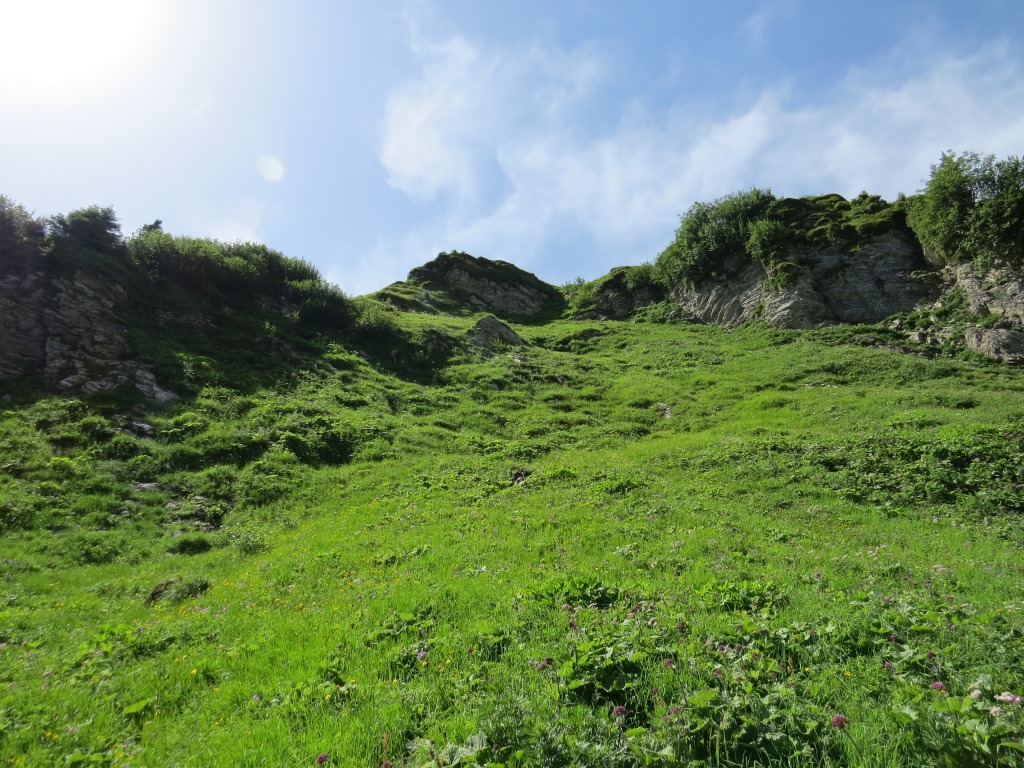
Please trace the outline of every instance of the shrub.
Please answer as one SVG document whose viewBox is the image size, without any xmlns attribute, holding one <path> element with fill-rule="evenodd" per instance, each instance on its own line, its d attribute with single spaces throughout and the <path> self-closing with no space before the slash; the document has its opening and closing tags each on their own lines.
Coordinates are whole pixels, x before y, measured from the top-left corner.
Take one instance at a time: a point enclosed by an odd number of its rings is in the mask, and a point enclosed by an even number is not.
<svg viewBox="0 0 1024 768">
<path fill-rule="evenodd" d="M 656 263 L 658 273 L 667 284 L 682 282 L 697 284 L 708 278 L 736 273 L 747 261 L 746 246 L 749 235 L 749 224 L 762 216 L 771 202 L 775 199 L 770 190 L 754 188 L 745 192 L 740 192 L 725 196 L 711 203 L 697 202 L 682 216 L 675 240 L 659 256 Z"/>
<path fill-rule="evenodd" d="M 172 554 L 194 555 L 207 552 L 212 549 L 213 545 L 209 538 L 202 534 L 187 534 L 175 538 L 172 543 L 168 548 L 168 552 Z"/>
</svg>

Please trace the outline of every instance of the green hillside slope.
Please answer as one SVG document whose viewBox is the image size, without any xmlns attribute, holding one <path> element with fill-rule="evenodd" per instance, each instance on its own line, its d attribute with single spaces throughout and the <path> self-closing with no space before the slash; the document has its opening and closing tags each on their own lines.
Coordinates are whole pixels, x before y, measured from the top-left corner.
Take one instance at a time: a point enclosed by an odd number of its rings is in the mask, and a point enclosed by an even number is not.
<svg viewBox="0 0 1024 768">
<path fill-rule="evenodd" d="M 789 765 L 1015 764 L 1024 722 L 1013 696 L 1022 691 L 1022 387 L 1021 373 L 989 363 L 925 358 L 874 346 L 872 333 L 565 321 L 516 329 L 529 345 L 485 357 L 459 346 L 427 381 L 402 379 L 386 364 L 337 347 L 289 378 L 239 390 L 217 383 L 216 359 L 193 397 L 143 415 L 104 404 L 48 397 L 4 404 L 5 526 L 1 549 L 1 750 L 11 764 L 210 765 L 382 765 L 388 764 L 639 765 L 783 763 Z M 473 320 L 396 313 L 396 327 L 410 338 L 461 338 Z"/>
</svg>

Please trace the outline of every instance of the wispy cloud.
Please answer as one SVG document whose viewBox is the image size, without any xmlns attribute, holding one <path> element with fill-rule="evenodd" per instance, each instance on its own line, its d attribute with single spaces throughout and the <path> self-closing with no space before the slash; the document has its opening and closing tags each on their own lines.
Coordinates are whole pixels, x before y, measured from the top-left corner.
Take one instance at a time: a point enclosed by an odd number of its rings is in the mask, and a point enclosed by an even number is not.
<svg viewBox="0 0 1024 768">
<path fill-rule="evenodd" d="M 414 267 L 438 250 L 456 247 L 481 255 L 515 261 L 554 281 L 569 279 L 551 246 L 571 233 L 591 250 L 592 277 L 612 266 L 653 257 L 668 242 L 681 214 L 696 200 L 707 200 L 749 186 L 771 186 L 777 194 L 796 195 L 836 191 L 851 196 L 864 189 L 891 197 L 900 191 L 914 192 L 942 151 L 950 148 L 1005 154 L 1019 152 L 1019 137 L 1024 135 L 1024 80 L 1019 57 L 1008 44 L 993 44 L 973 56 L 923 61 L 914 75 L 893 81 L 885 68 L 853 70 L 818 103 L 804 103 L 784 84 L 764 90 L 737 111 L 696 119 L 683 103 L 642 111 L 648 118 L 592 128 L 583 118 L 600 88 L 605 63 L 595 48 L 568 51 L 531 45 L 523 49 L 489 49 L 460 37 L 431 44 L 419 42 L 416 51 L 423 61 L 421 75 L 392 94 L 384 121 L 381 159 L 391 184 L 415 201 L 445 202 L 446 217 L 406 235 L 401 241 L 380 244 L 393 263 Z M 501 193 L 482 201 L 473 197 L 498 176 Z"/>
<path fill-rule="evenodd" d="M 779 17 L 794 9 L 794 0 L 774 0 L 763 5 L 744 20 L 742 27 L 742 32 L 753 45 L 759 45 L 763 43 L 769 25 Z"/>
</svg>

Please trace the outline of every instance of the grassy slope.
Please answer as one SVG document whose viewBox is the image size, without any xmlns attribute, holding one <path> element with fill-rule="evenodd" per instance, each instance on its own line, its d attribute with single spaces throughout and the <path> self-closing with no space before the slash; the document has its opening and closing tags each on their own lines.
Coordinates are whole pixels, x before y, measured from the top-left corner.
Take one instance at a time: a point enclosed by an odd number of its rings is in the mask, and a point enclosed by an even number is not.
<svg viewBox="0 0 1024 768">
<path fill-rule="evenodd" d="M 1021 372 L 967 360 L 931 360 L 835 342 L 838 335 L 607 323 L 558 323 L 518 330 L 534 346 L 487 359 L 457 355 L 430 377 L 406 381 L 342 351 L 296 378 L 253 393 L 209 388 L 194 402 L 151 418 L 159 437 L 139 441 L 148 460 L 102 458 L 104 443 L 43 440 L 60 428 L 81 435 L 81 414 L 41 429 L 38 414 L 58 407 L 48 400 L 3 414 L 5 435 L 20 435 L 19 473 L 52 472 L 51 504 L 98 496 L 100 511 L 83 527 L 47 511 L 61 529 L 8 532 L 0 542 L 4 603 L 0 613 L 0 751 L 10 764 L 49 765 L 78 760 L 117 765 L 314 765 L 322 753 L 335 765 L 488 761 L 514 765 L 754 764 L 858 765 L 994 762 L 1023 731 L 1019 704 L 992 716 L 995 695 L 1024 688 L 1019 453 Z M 226 523 L 220 531 L 186 533 L 212 549 L 192 556 L 167 553 L 189 522 L 166 511 L 166 504 L 220 506 Z M 213 586 L 200 596 L 146 604 L 151 587 L 170 577 Z M 401 321 L 415 335 L 437 325 L 456 336 L 472 321 L 408 315 Z M 100 553 L 87 565 L 75 554 L 84 540 Z M 133 491 L 132 482 L 154 479 L 161 490 Z M 324 448 L 297 459 L 301 439 Z M 830 725 L 838 713 L 850 720 L 844 731 Z"/>
</svg>

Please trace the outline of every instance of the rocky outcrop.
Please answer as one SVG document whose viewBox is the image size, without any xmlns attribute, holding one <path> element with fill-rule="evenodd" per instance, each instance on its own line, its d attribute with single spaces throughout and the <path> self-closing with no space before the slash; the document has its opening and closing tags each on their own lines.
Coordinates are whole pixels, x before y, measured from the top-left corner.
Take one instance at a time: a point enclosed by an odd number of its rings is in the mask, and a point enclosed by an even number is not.
<svg viewBox="0 0 1024 768">
<path fill-rule="evenodd" d="M 505 324 L 493 317 L 489 316 L 480 319 L 467 333 L 474 347 L 483 352 L 492 353 L 501 346 L 514 347 L 526 346 L 526 342 Z"/>
<path fill-rule="evenodd" d="M 152 400 L 166 403 L 174 398 L 174 394 L 158 385 L 153 374 L 140 364 L 127 359 L 129 351 L 123 317 L 127 302 L 126 291 L 116 283 L 76 270 L 73 274 L 56 276 L 38 272 L 6 274 L 0 282 L 0 378 L 40 375 L 48 389 L 66 394 L 89 395 L 131 384 Z"/>
<path fill-rule="evenodd" d="M 1024 363 L 1024 332 L 1011 328 L 993 328 L 983 329 L 976 326 L 969 326 L 965 332 L 964 339 L 968 348 L 975 352 L 1004 363 L 1019 365 Z"/>
<path fill-rule="evenodd" d="M 410 272 L 408 280 L 419 285 L 425 290 L 424 299 L 429 303 L 439 304 L 437 298 L 430 295 L 432 291 L 440 292 L 451 302 L 474 311 L 484 311 L 507 317 L 528 317 L 551 311 L 559 311 L 564 305 L 564 299 L 557 289 L 539 279 L 534 275 L 506 262 L 489 260 L 457 252 L 439 254 L 437 258 Z M 442 299 L 439 306 L 446 304 Z"/>
<path fill-rule="evenodd" d="M 696 286 L 682 285 L 673 288 L 668 295 L 686 313 L 709 323 L 734 326 L 759 317 L 769 324 L 790 328 L 811 328 L 838 322 L 859 323 L 877 322 L 893 314 L 909 311 L 938 295 L 942 282 L 939 273 L 925 261 L 918 245 L 909 234 L 894 230 L 874 237 L 855 251 L 840 248 L 818 249 L 804 248 L 792 249 L 785 257 L 792 265 L 785 281 L 772 280 L 759 263 L 751 263 L 730 279 Z"/>
<path fill-rule="evenodd" d="M 947 279 L 962 290 L 971 312 L 980 316 L 995 315 L 1015 325 L 1024 326 L 1024 278 L 1020 270 L 1015 270 L 1005 265 L 999 265 L 988 271 L 981 273 L 969 264 L 965 264 L 947 268 Z"/>
</svg>

